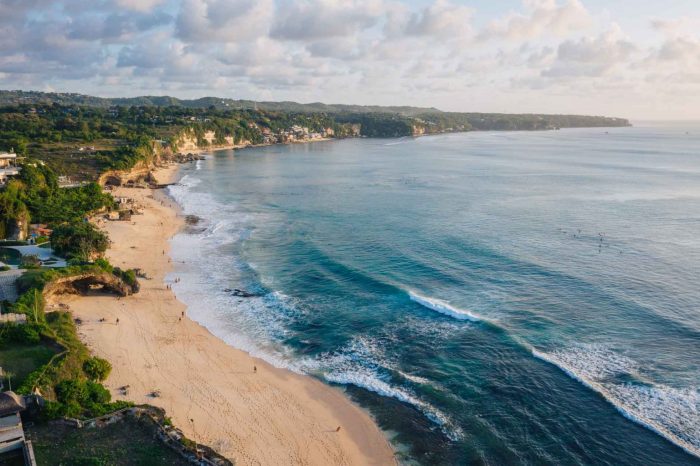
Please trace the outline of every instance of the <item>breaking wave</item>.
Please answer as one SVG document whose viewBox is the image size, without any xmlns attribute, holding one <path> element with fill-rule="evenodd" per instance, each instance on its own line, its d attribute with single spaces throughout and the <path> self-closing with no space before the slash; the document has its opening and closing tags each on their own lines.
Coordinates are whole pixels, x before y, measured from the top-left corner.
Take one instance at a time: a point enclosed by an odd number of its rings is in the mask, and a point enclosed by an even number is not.
<svg viewBox="0 0 700 466">
<path fill-rule="evenodd" d="M 446 301 L 434 298 L 431 298 L 420 295 L 410 290 L 408 294 L 411 300 L 427 308 L 460 320 L 468 320 L 473 322 L 477 322 L 485 320 L 484 318 L 468 310 L 455 307 L 451 305 Z"/>
<path fill-rule="evenodd" d="M 202 181 L 190 175 L 185 175 L 178 184 L 169 187 L 169 193 L 181 206 L 185 213 L 195 213 L 202 218 L 202 230 L 181 232 L 172 239 L 172 256 L 178 267 L 168 278 L 176 295 L 188 306 L 188 315 L 227 343 L 275 366 L 303 374 L 315 374 L 330 383 L 357 386 L 382 396 L 393 398 L 414 407 L 439 427 L 448 438 L 456 440 L 463 436 L 462 430 L 444 413 L 418 397 L 407 385 L 414 383 L 429 383 L 429 381 L 402 373 L 384 356 L 379 346 L 369 338 L 357 337 L 346 346 L 331 353 L 323 353 L 314 357 L 298 358 L 291 349 L 279 343 L 290 336 L 290 327 L 304 316 L 303 304 L 281 292 L 268 290 L 259 282 L 247 284 L 259 292 L 259 296 L 240 298 L 226 291 L 246 281 L 244 270 L 251 265 L 242 263 L 230 251 L 222 252 L 249 236 L 252 222 L 264 222 L 264 220 L 236 210 L 236 206 L 219 204 L 210 194 L 194 190 Z M 407 383 L 395 383 L 389 380 L 391 371 L 401 374 Z M 228 257 L 231 261 L 211 260 L 212 257 Z M 174 276 L 182 278 L 175 283 Z"/>
<path fill-rule="evenodd" d="M 693 455 L 700 457 L 700 393 L 697 388 L 687 388 L 683 389 L 642 381 L 638 364 L 631 359 L 617 353 L 607 347 L 599 345 L 580 345 L 575 347 L 547 352 L 532 350 L 533 356 L 556 366 L 572 378 L 598 393 L 615 407 L 625 417 L 649 429 Z M 623 383 L 619 380 L 630 380 Z"/>
<path fill-rule="evenodd" d="M 408 380 L 415 381 L 410 377 L 393 368 L 394 364 L 384 356 L 379 343 L 369 338 L 362 336 L 357 336 L 349 344 L 337 351 L 330 353 L 324 353 L 315 358 L 301 361 L 299 366 L 307 373 L 320 373 L 326 381 L 343 385 L 353 385 L 370 391 L 385 397 L 393 398 L 410 405 L 417 409 L 438 426 L 447 437 L 454 441 L 461 439 L 464 434 L 461 428 L 455 424 L 449 416 L 430 404 L 420 399 L 410 388 L 389 382 L 389 371 L 394 370 Z M 425 379 L 420 379 L 424 383 L 431 383 Z"/>
</svg>

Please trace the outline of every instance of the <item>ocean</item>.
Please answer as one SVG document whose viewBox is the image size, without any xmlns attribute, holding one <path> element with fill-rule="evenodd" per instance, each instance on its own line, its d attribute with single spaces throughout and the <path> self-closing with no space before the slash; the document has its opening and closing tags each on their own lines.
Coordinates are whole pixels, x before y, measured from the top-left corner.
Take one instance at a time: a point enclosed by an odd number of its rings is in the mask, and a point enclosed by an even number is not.
<svg viewBox="0 0 700 466">
<path fill-rule="evenodd" d="M 188 314 L 230 344 L 273 363 L 344 388 L 350 398 L 367 409 L 390 438 L 403 462 L 421 464 L 700 464 L 700 125 L 640 124 L 632 128 L 578 129 L 544 132 L 479 132 L 396 139 L 355 139 L 213 152 L 205 160 L 183 167 L 181 183 L 168 188 L 185 212 L 202 218 L 171 240 L 181 282 L 172 285 L 179 299 L 189 306 Z"/>
</svg>

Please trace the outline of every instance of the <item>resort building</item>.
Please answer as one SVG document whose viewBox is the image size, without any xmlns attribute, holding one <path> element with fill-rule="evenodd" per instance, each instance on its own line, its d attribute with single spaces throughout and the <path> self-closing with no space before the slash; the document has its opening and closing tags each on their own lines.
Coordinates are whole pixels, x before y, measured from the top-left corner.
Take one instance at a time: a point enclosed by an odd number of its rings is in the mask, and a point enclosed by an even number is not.
<svg viewBox="0 0 700 466">
<path fill-rule="evenodd" d="M 21 168 L 16 166 L 16 162 L 17 156 L 14 152 L 0 152 L 0 186 L 4 185 L 9 177 L 18 175 L 21 169 Z"/>
<path fill-rule="evenodd" d="M 26 409 L 26 405 L 23 398 L 11 391 L 0 393 L 0 463 L 4 462 L 4 458 L 11 458 L 17 456 L 23 457 L 25 465 L 35 466 L 36 464 L 31 443 L 25 438 L 20 413 Z"/>
<path fill-rule="evenodd" d="M 35 238 L 38 237 L 49 237 L 53 230 L 49 228 L 47 224 L 30 224 L 29 228 L 30 236 Z"/>
</svg>

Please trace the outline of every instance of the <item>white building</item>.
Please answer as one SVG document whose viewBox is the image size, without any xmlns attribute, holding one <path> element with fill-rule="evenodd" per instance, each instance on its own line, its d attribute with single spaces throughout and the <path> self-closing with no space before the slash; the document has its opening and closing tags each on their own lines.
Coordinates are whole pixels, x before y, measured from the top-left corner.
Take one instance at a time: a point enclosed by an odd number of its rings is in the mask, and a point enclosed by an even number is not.
<svg viewBox="0 0 700 466">
<path fill-rule="evenodd" d="M 18 175 L 21 169 L 21 168 L 16 166 L 16 162 L 17 156 L 14 152 L 0 152 L 0 186 L 4 185 L 9 177 Z"/>
</svg>

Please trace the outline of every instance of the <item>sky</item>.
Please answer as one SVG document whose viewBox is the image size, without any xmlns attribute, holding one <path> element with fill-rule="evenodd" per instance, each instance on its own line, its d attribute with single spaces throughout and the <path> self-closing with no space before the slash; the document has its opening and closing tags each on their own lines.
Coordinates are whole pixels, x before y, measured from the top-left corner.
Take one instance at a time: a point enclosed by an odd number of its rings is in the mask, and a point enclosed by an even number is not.
<svg viewBox="0 0 700 466">
<path fill-rule="evenodd" d="M 171 95 L 182 98 L 210 96 L 263 100 L 438 107 L 443 110 L 521 113 L 576 113 L 625 117 L 634 120 L 700 120 L 700 0 L 167 0 L 0 0 L 0 88 L 84 93 L 101 96 Z"/>
</svg>

